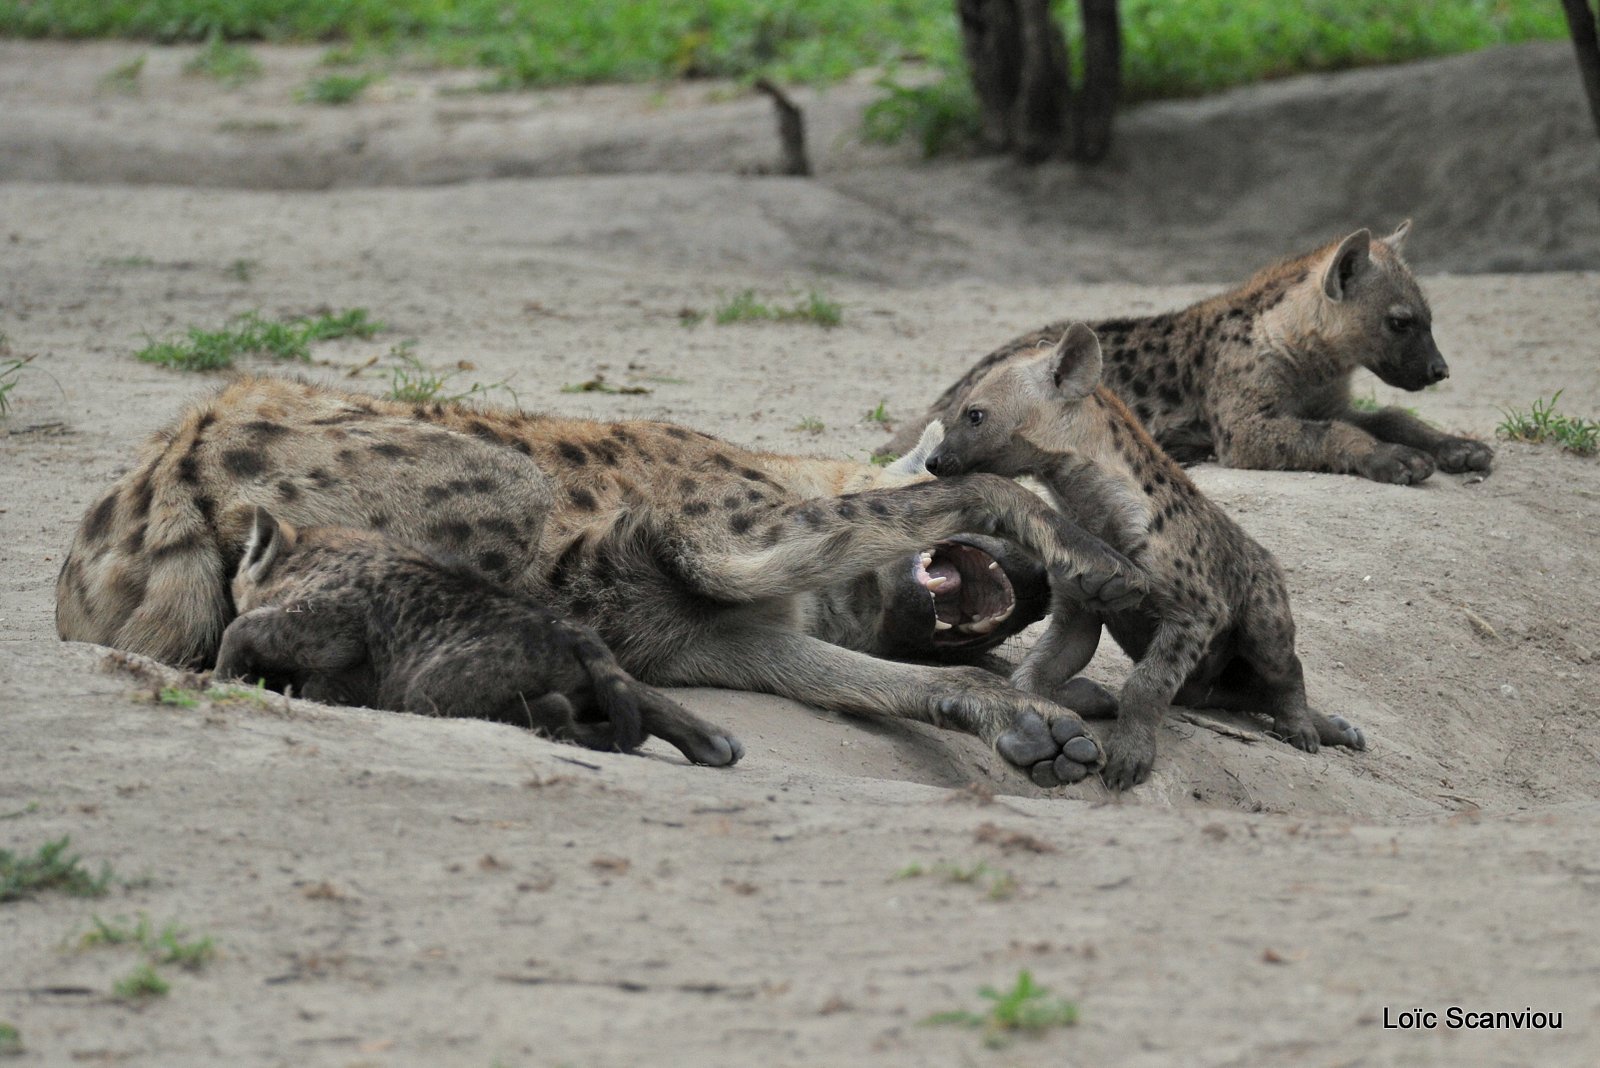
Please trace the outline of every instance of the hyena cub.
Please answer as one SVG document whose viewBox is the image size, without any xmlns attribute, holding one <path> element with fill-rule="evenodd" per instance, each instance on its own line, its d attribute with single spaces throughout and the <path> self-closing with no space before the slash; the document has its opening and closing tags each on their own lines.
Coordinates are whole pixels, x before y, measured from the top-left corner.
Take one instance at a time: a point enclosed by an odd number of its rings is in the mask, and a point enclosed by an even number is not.
<svg viewBox="0 0 1600 1068">
<path fill-rule="evenodd" d="M 1357 367 L 1365 367 L 1389 385 L 1416 391 L 1448 377 L 1449 369 L 1433 338 L 1429 305 L 1400 253 L 1411 225 L 1408 220 L 1389 236 L 1375 241 L 1365 228 L 1313 252 L 1263 270 L 1235 290 L 1178 311 L 1143 318 L 1106 320 L 1090 324 L 1103 342 L 1107 385 L 1132 409 L 1161 446 L 1182 463 L 1215 457 L 1229 467 L 1354 473 L 1379 482 L 1413 485 L 1438 469 L 1450 472 L 1490 469 L 1493 452 L 1483 443 L 1442 433 L 1399 407 L 1364 412 L 1351 406 L 1350 379 Z M 951 426 L 958 401 L 988 369 L 1055 341 L 1069 325 L 1064 320 L 1018 338 L 989 354 L 934 402 L 923 421 L 908 423 L 884 451 L 904 452 L 927 420 L 939 419 Z"/>
<path fill-rule="evenodd" d="M 1040 478 L 1064 512 L 1143 568 L 1151 593 L 1138 608 L 1100 614 L 1058 598 L 1049 628 L 1018 670 L 1015 683 L 1088 714 L 1110 712 L 1110 697 L 1086 679 L 1068 683 L 1094 656 L 1103 623 L 1136 665 L 1115 703 L 1117 719 L 1106 744 L 1104 779 L 1113 789 L 1126 789 L 1147 778 L 1155 755 L 1157 726 L 1172 703 L 1265 713 L 1273 717 L 1275 733 L 1298 748 L 1315 753 L 1320 743 L 1365 748 L 1362 732 L 1342 718 L 1326 716 L 1307 707 L 1301 664 L 1294 650 L 1294 625 L 1282 574 L 1274 558 L 1196 488 L 1176 463 L 1166 455 L 1115 395 L 1098 385 L 1102 368 L 1101 346 L 1088 326 L 1074 323 L 1054 349 L 992 368 L 958 401 L 955 418 L 927 465 L 939 477 L 974 471 Z"/>
<path fill-rule="evenodd" d="M 594 632 L 498 585 L 472 569 L 444 561 L 375 532 L 333 527 L 293 528 L 259 506 L 231 590 L 240 615 L 224 630 L 216 670 L 217 678 L 259 678 L 313 700 L 443 716 L 482 718 L 515 724 L 598 749 L 635 750 L 650 733 L 668 740 L 696 764 L 730 765 L 743 755 L 739 741 L 630 677 Z"/>
</svg>

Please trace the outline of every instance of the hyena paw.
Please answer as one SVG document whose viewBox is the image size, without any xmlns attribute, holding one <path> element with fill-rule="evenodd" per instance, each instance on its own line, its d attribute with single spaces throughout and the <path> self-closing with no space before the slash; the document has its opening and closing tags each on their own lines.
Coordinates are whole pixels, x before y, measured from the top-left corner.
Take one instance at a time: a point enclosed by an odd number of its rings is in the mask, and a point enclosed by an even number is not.
<svg viewBox="0 0 1600 1068">
<path fill-rule="evenodd" d="M 1112 613 L 1134 608 L 1144 601 L 1148 591 L 1148 579 L 1143 571 L 1129 561 L 1112 569 L 1066 573 L 1059 581 L 1065 581 L 1065 595 L 1096 612 Z"/>
<path fill-rule="evenodd" d="M 1330 716 L 1312 712 L 1312 718 L 1322 745 L 1343 746 L 1359 751 L 1367 749 L 1363 730 L 1341 716 Z"/>
<path fill-rule="evenodd" d="M 715 767 L 732 766 L 744 756 L 744 746 L 736 736 L 720 730 L 713 730 L 706 733 L 674 742 L 687 759 L 696 764 Z"/>
<path fill-rule="evenodd" d="M 1311 753 L 1316 753 L 1320 746 L 1319 730 L 1308 715 L 1299 715 L 1292 717 L 1276 717 L 1271 733 L 1275 737 L 1298 749 Z"/>
<path fill-rule="evenodd" d="M 1050 696 L 1052 700 L 1085 718 L 1096 719 L 1115 719 L 1118 706 L 1117 697 L 1102 685 L 1082 676 L 1076 676 L 1056 689 Z"/>
<path fill-rule="evenodd" d="M 1447 438 L 1434 447 L 1433 452 L 1440 470 L 1449 473 L 1459 473 L 1469 471 L 1490 471 L 1494 451 L 1484 443 L 1464 438 Z"/>
<path fill-rule="evenodd" d="M 1428 478 L 1436 468 L 1433 458 L 1422 451 L 1403 445 L 1385 443 L 1379 445 L 1367 456 L 1358 462 L 1358 470 L 1361 475 L 1373 481 L 1402 485 L 1416 484 Z"/>
<path fill-rule="evenodd" d="M 1076 716 L 1064 715 L 1048 718 L 1033 709 L 1025 709 L 1014 717 L 1010 726 L 996 738 L 995 748 L 1004 760 L 1027 773 L 1036 785 L 1047 788 L 1079 782 L 1088 776 L 1101 759 L 1101 748 L 1085 731 L 1082 723 Z"/>
<path fill-rule="evenodd" d="M 1156 741 L 1152 732 L 1140 730 L 1119 730 L 1114 726 L 1106 742 L 1106 762 L 1101 771 L 1102 782 L 1113 791 L 1124 791 L 1143 782 L 1148 778 L 1156 756 Z"/>
</svg>

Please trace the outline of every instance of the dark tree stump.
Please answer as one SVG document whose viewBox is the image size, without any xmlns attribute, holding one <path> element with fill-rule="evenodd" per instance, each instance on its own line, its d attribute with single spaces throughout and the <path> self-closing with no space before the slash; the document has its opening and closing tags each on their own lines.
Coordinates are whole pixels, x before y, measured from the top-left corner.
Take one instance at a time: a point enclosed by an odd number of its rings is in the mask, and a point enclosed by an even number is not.
<svg viewBox="0 0 1600 1068">
<path fill-rule="evenodd" d="M 808 156 L 803 112 L 777 85 L 766 78 L 760 78 L 754 84 L 754 88 L 770 97 L 773 101 L 777 118 L 779 139 L 782 157 L 778 170 L 781 174 L 796 176 L 809 176 L 812 172 Z"/>
<path fill-rule="evenodd" d="M 1084 82 L 1076 100 L 1073 115 L 1073 157 L 1085 162 L 1099 162 L 1110 150 L 1114 113 L 1120 89 L 1121 63 L 1120 25 L 1117 0 L 1079 0 L 1084 30 Z"/>
<path fill-rule="evenodd" d="M 1600 135 L 1600 33 L 1597 29 L 1595 14 L 1589 9 L 1587 0 L 1562 0 L 1564 10 L 1577 56 L 1577 60 L 1597 134 Z"/>
</svg>

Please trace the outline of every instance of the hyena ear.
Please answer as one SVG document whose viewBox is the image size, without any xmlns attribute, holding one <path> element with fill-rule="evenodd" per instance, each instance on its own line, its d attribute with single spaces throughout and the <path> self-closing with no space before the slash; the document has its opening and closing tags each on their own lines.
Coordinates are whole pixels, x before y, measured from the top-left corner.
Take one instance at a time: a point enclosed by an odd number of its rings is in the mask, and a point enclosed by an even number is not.
<svg viewBox="0 0 1600 1068">
<path fill-rule="evenodd" d="M 249 581 L 259 584 L 266 578 L 278 556 L 292 541 L 293 529 L 278 521 L 265 507 L 257 506 L 254 511 L 252 527 L 241 563 L 241 569 Z"/>
<path fill-rule="evenodd" d="M 1049 357 L 1049 364 L 1052 369 L 1053 382 L 1057 390 L 1070 398 L 1082 398 L 1092 392 L 1100 380 L 1103 367 L 1101 346 L 1094 331 L 1079 321 L 1069 327 Z"/>
<path fill-rule="evenodd" d="M 1322 281 L 1323 291 L 1330 300 L 1337 302 L 1344 299 L 1348 285 L 1370 266 L 1371 235 L 1369 230 L 1362 229 L 1346 237 L 1336 249 L 1327 264 Z"/>
<path fill-rule="evenodd" d="M 1382 239 L 1384 243 L 1396 254 L 1401 254 L 1407 237 L 1412 227 L 1412 220 L 1408 218 L 1400 223 L 1393 233 Z"/>
</svg>

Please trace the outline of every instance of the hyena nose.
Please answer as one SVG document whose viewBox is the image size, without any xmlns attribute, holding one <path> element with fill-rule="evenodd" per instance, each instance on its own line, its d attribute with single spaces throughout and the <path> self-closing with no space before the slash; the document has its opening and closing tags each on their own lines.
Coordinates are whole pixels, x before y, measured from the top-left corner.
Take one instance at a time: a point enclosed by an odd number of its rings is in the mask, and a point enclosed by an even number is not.
<svg viewBox="0 0 1600 1068">
<path fill-rule="evenodd" d="M 957 461 L 941 449 L 936 449 L 928 458 L 925 464 L 926 470 L 937 477 L 956 475 L 959 465 Z"/>
<path fill-rule="evenodd" d="M 1427 371 L 1430 382 L 1436 383 L 1449 377 L 1449 368 L 1442 356 L 1435 356 L 1428 365 Z"/>
</svg>

